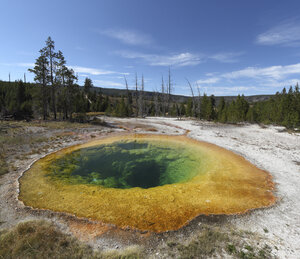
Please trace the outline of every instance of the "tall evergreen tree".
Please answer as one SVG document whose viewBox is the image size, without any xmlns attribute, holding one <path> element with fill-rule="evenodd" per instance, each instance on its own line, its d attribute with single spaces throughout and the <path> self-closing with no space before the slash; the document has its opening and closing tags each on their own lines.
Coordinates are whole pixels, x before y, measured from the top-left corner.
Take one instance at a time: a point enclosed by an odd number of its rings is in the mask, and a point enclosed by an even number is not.
<svg viewBox="0 0 300 259">
<path fill-rule="evenodd" d="M 90 78 L 86 77 L 84 83 L 84 92 L 87 94 L 89 94 L 93 86 L 92 80 Z"/>
<path fill-rule="evenodd" d="M 47 116 L 48 100 L 49 95 L 48 86 L 50 79 L 49 63 L 44 50 L 40 50 L 40 55 L 36 60 L 35 65 L 33 69 L 29 69 L 29 71 L 35 74 L 34 80 L 40 87 L 39 89 L 42 102 L 43 119 L 46 120 Z"/>
<path fill-rule="evenodd" d="M 193 115 L 193 109 L 192 111 L 193 107 L 193 103 L 192 98 L 189 98 L 187 102 L 186 114 L 188 117 L 192 117 Z"/>
<path fill-rule="evenodd" d="M 51 91 L 52 109 L 54 116 L 55 121 L 57 116 L 56 111 L 56 91 L 54 81 L 54 72 L 55 60 L 57 55 L 54 50 L 55 50 L 55 42 L 51 39 L 50 35 L 46 41 L 46 45 L 44 49 L 43 50 L 45 54 L 49 61 L 50 71 L 49 70 L 50 74 Z"/>
</svg>

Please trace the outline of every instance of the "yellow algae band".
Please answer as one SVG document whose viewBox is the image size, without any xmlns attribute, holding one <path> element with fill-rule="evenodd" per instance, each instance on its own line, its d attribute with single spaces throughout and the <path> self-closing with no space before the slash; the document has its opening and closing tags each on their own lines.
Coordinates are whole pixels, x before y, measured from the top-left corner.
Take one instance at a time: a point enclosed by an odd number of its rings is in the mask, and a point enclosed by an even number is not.
<svg viewBox="0 0 300 259">
<path fill-rule="evenodd" d="M 20 179 L 20 193 L 19 198 L 27 205 L 35 208 L 48 209 L 55 211 L 72 213 L 78 216 L 116 225 L 120 227 L 127 227 L 158 232 L 178 229 L 200 214 L 238 214 L 253 209 L 272 205 L 275 201 L 271 176 L 266 172 L 257 168 L 242 157 L 215 145 L 193 140 L 185 136 L 141 135 L 122 135 L 115 137 L 109 137 L 64 149 L 38 160 Z"/>
</svg>

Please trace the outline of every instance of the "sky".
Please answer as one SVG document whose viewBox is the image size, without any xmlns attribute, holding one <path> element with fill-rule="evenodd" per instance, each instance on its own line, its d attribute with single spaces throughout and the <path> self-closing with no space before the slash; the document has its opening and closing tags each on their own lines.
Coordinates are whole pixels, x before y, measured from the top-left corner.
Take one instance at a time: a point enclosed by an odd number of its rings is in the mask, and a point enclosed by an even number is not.
<svg viewBox="0 0 300 259">
<path fill-rule="evenodd" d="M 245 94 L 243 95 L 273 94 L 300 81 L 300 1 L 260 0 L 243 1 L 237 0 L 211 0 L 207 1 L 189 0 L 87 0 L 83 1 L 55 0 L 0 0 L 0 80 L 8 80 L 9 73 L 12 81 L 22 79 L 25 72 L 27 81 L 33 81 L 34 76 L 27 70 L 33 65 L 49 35 L 55 42 L 55 49 L 62 51 L 67 61 L 67 65 L 78 74 L 78 83 L 82 85 L 86 77 L 91 78 L 95 86 L 125 89 L 124 77 L 126 77 L 130 88 L 134 88 L 135 77 L 136 73 L 140 81 L 143 74 L 145 81 L 145 89 L 151 91 L 160 91 L 162 76 L 166 82 L 170 68 L 174 94 L 191 95 L 187 81 L 191 82 L 195 90 L 199 87 L 201 94 L 228 95 Z"/>
</svg>

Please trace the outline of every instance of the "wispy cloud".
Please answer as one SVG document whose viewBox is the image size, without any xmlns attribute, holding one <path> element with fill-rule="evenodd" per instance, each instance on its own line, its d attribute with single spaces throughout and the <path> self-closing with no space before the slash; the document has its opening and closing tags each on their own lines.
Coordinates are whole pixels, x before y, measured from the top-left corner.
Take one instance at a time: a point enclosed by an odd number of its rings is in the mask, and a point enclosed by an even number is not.
<svg viewBox="0 0 300 259">
<path fill-rule="evenodd" d="M 197 80 L 196 83 L 201 84 L 213 84 L 219 82 L 221 78 L 217 77 L 209 77 L 211 78 Z"/>
<path fill-rule="evenodd" d="M 176 66 L 180 67 L 187 66 L 192 66 L 200 64 L 203 60 L 201 56 L 197 54 L 193 54 L 188 52 L 184 53 L 175 54 L 169 55 L 146 54 L 135 52 L 121 51 L 123 52 L 117 52 L 117 55 L 118 54 L 125 58 L 134 59 L 140 59 L 144 61 L 149 65 L 154 66 Z"/>
<path fill-rule="evenodd" d="M 300 20 L 298 19 L 289 19 L 291 20 L 286 20 L 277 25 L 263 33 L 259 34 L 256 39 L 256 43 L 263 45 L 272 45 L 293 46 L 299 46 L 300 44 Z"/>
<path fill-rule="evenodd" d="M 222 53 L 217 53 L 211 56 L 210 55 L 210 59 L 212 59 L 218 61 L 222 63 L 235 63 L 239 61 L 238 58 L 240 56 L 244 54 L 243 52 L 220 52 Z"/>
<path fill-rule="evenodd" d="M 119 51 L 115 53 L 125 58 L 134 59 L 138 59 L 142 60 L 147 64 L 151 66 L 175 66 L 179 67 L 190 66 L 194 66 L 206 62 L 210 59 L 216 61 L 223 63 L 231 63 L 238 62 L 238 57 L 244 53 L 242 52 L 225 52 L 217 53 L 212 55 L 202 54 L 197 53 L 185 52 L 174 54 L 163 55 L 157 54 L 150 54 L 137 52 L 127 51 Z"/>
<path fill-rule="evenodd" d="M 72 68 L 76 73 L 80 73 L 94 75 L 102 75 L 117 74 L 128 75 L 129 73 L 120 72 L 108 70 L 99 69 L 95 68 L 84 67 L 80 66 L 69 66 L 69 68 Z"/>
<path fill-rule="evenodd" d="M 273 66 L 262 68 L 254 67 L 250 67 L 240 70 L 235 71 L 228 73 L 223 74 L 222 77 L 229 79 L 235 79 L 243 77 L 254 78 L 265 78 L 270 79 L 279 80 L 286 77 L 286 76 L 294 74 L 299 74 L 300 68 L 300 63 L 295 64 L 283 66 Z"/>
<path fill-rule="evenodd" d="M 131 45 L 149 45 L 154 43 L 154 42 L 153 38 L 149 35 L 144 33 L 133 30 L 123 29 L 107 29 L 109 30 L 100 31 L 100 33 L 107 36 L 118 40 L 126 44 Z"/>
<path fill-rule="evenodd" d="M 195 83 L 199 84 L 202 89 L 209 89 L 209 92 L 217 94 L 221 91 L 228 94 L 231 90 L 232 95 L 235 92 L 244 93 L 251 90 L 257 92 L 266 92 L 271 88 L 281 88 L 293 85 L 300 81 L 298 76 L 300 69 L 300 63 L 295 64 L 282 66 L 256 67 L 248 67 L 243 69 L 221 74 L 217 75 L 213 74 L 205 78 L 197 80 Z M 235 86 L 233 85 L 243 85 L 241 86 Z"/>
</svg>

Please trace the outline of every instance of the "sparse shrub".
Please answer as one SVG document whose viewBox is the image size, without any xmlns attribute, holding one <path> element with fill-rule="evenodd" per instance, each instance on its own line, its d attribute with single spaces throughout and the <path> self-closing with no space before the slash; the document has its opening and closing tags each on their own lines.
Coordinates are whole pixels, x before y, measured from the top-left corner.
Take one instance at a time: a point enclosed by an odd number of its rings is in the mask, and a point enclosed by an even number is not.
<svg viewBox="0 0 300 259">
<path fill-rule="evenodd" d="M 85 123 L 89 122 L 88 121 L 88 119 L 85 113 L 79 113 L 73 116 L 75 117 L 72 118 L 72 122 Z"/>
<path fill-rule="evenodd" d="M 178 245 L 178 243 L 176 242 L 170 241 L 172 242 L 168 242 L 167 245 L 172 248 L 173 247 L 179 246 Z"/>
<path fill-rule="evenodd" d="M 15 258 L 19 259 L 40 258 L 79 258 L 91 258 L 100 259 L 104 258 L 111 259 L 127 259 L 142 258 L 142 252 L 139 246 L 128 247 L 122 250 L 117 250 L 113 249 L 102 253 L 93 251 L 91 247 L 82 243 L 70 236 L 61 232 L 52 223 L 45 221 L 28 221 L 19 224 L 11 230 L 4 230 L 0 231 L 0 258 Z"/>
<path fill-rule="evenodd" d="M 105 126 L 109 126 L 108 125 L 105 121 L 100 119 L 96 117 L 95 117 L 89 122 L 93 125 Z"/>
<path fill-rule="evenodd" d="M 227 247 L 227 251 L 230 253 L 228 254 L 232 254 L 236 253 L 236 247 L 232 244 L 228 244 Z"/>
<path fill-rule="evenodd" d="M 106 251 L 101 254 L 101 258 L 110 259 L 136 259 L 143 258 L 141 249 L 137 246 L 131 246 L 119 251 L 114 249 Z"/>
<path fill-rule="evenodd" d="M 200 236 L 199 236 L 194 240 L 187 245 L 180 245 L 178 248 L 180 255 L 181 258 L 194 258 L 192 257 L 196 256 L 199 258 L 207 258 L 207 256 L 209 256 L 213 255 L 215 251 L 220 249 L 220 248 L 219 244 L 224 242 L 228 240 L 228 235 L 226 234 L 210 228 L 205 228 Z"/>
<path fill-rule="evenodd" d="M 274 258 L 271 253 L 272 251 L 271 246 L 265 245 L 264 248 L 259 247 L 257 241 L 253 242 L 249 242 L 249 238 L 253 237 L 254 233 L 247 231 L 239 230 L 231 228 L 231 231 L 225 230 L 215 226 L 203 225 L 200 234 L 187 243 L 182 244 L 173 239 L 166 242 L 164 248 L 167 252 L 167 257 L 182 258 L 227 258 L 230 254 L 231 258 L 236 258 L 249 259 L 256 258 L 260 259 L 269 258 Z"/>
<path fill-rule="evenodd" d="M 29 221 L 18 224 L 15 228 L 0 235 L 0 258 L 86 258 L 97 257 L 91 248 L 78 242 L 73 238 L 57 230 L 55 226 L 45 221 Z"/>
</svg>

